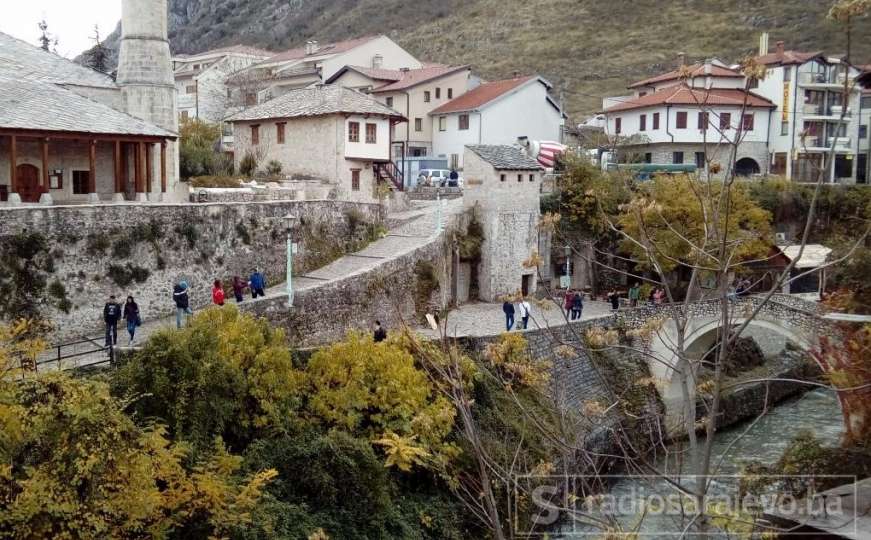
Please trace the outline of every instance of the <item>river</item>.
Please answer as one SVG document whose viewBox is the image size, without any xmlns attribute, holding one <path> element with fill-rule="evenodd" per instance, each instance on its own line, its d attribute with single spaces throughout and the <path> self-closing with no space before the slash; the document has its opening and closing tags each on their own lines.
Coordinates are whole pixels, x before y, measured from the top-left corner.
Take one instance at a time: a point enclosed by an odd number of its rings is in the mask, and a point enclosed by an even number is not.
<svg viewBox="0 0 871 540">
<path fill-rule="evenodd" d="M 779 404 L 754 424 L 750 421 L 730 427 L 716 434 L 713 446 L 713 465 L 723 456 L 710 493 L 717 495 L 731 495 L 736 491 L 737 479 L 733 475 L 738 475 L 748 462 L 756 461 L 768 464 L 776 462 L 793 438 L 803 430 L 809 430 L 826 445 L 836 446 L 843 431 L 839 404 L 835 394 L 830 391 L 819 389 Z M 641 508 L 640 500 L 651 502 L 651 495 L 667 496 L 676 492 L 660 479 L 625 478 L 617 481 L 610 490 L 611 500 L 631 511 L 618 510 L 619 515 L 630 514 L 619 519 L 624 530 L 633 529 L 639 522 L 637 515 L 630 509 Z M 669 517 L 661 515 L 650 515 L 640 521 L 639 535 L 646 538 L 669 536 L 676 538 L 682 529 L 679 517 Z M 552 537 L 566 539 L 601 536 L 603 531 L 563 519 Z M 659 459 L 658 465 L 661 471 L 668 464 Z"/>
</svg>

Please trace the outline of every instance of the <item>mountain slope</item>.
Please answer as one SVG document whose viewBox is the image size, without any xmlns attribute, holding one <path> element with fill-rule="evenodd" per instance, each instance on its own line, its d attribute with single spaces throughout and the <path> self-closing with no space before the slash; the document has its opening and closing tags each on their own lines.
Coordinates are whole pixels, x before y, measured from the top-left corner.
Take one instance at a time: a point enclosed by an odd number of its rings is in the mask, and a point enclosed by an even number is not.
<svg viewBox="0 0 871 540">
<path fill-rule="evenodd" d="M 714 56 L 733 62 L 756 49 L 760 32 L 770 31 L 772 47 L 776 40 L 785 40 L 788 49 L 823 50 L 830 54 L 842 54 L 846 39 L 836 26 L 824 18 L 830 2 L 797 0 L 520 0 L 170 0 L 170 39 L 174 53 L 191 53 L 236 42 L 279 50 L 302 44 L 307 38 L 325 42 L 383 32 L 422 59 L 447 63 L 469 63 L 485 78 L 510 76 L 515 72 L 541 74 L 554 83 L 556 92 L 563 90 L 568 111 L 576 120 L 599 109 L 602 96 L 623 93 L 628 82 L 672 68 L 678 52 L 685 52 L 690 60 Z M 871 23 L 868 17 L 855 24 L 853 60 L 858 63 L 871 63 Z M 117 47 L 117 30 L 108 40 L 109 47 Z"/>
</svg>

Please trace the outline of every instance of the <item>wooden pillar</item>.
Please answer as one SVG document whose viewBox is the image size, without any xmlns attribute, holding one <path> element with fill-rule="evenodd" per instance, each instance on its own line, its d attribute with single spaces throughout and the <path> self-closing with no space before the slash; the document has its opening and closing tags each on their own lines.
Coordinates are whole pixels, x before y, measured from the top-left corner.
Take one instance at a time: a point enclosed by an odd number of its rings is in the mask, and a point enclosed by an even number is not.
<svg viewBox="0 0 871 540">
<path fill-rule="evenodd" d="M 121 186 L 121 193 L 126 193 L 129 180 L 128 144 L 121 142 L 120 147 L 121 151 L 120 158 Z"/>
<path fill-rule="evenodd" d="M 141 143 L 133 143 L 134 155 L 134 184 L 135 194 L 144 193 L 143 183 L 142 166 Z"/>
<path fill-rule="evenodd" d="M 48 193 L 50 189 L 49 177 L 48 162 L 48 138 L 43 138 L 41 146 L 42 152 L 42 176 L 43 192 Z"/>
<path fill-rule="evenodd" d="M 143 147 L 145 152 L 145 167 L 146 171 L 145 175 L 146 185 L 146 192 L 151 194 L 152 190 L 153 164 L 153 143 L 144 143 Z"/>
<path fill-rule="evenodd" d="M 96 140 L 91 140 L 89 144 L 89 184 L 88 193 L 93 194 L 97 193 L 96 188 Z"/>
<path fill-rule="evenodd" d="M 121 160 L 122 146 L 120 140 L 116 140 L 114 146 L 113 154 L 114 176 L 114 193 L 118 194 L 124 192 L 124 185 L 122 181 L 121 166 Z"/>
<path fill-rule="evenodd" d="M 165 140 L 160 143 L 161 150 L 160 153 L 160 171 L 161 193 L 167 193 L 167 164 L 166 160 L 167 156 L 167 144 Z"/>
<path fill-rule="evenodd" d="M 17 140 L 15 135 L 10 135 L 10 193 L 17 193 L 17 183 L 16 179 L 17 163 Z"/>
</svg>

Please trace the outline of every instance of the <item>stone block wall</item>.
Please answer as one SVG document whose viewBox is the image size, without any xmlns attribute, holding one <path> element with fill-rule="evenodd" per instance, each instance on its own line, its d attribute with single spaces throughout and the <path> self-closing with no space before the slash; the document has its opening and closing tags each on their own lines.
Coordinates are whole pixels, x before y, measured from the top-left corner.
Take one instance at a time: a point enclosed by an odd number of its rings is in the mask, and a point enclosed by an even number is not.
<svg viewBox="0 0 871 540">
<path fill-rule="evenodd" d="M 329 201 L 278 201 L 227 204 L 199 204 L 96 205 L 0 208 L 0 241 L 23 231 L 38 232 L 46 238 L 54 269 L 46 277 L 49 283 L 57 281 L 63 285 L 72 307 L 69 313 L 62 313 L 46 299 L 41 307 L 45 315 L 55 320 L 57 328 L 51 338 L 58 341 L 99 333 L 102 326 L 102 308 L 110 293 L 122 300 L 129 294 L 136 298 L 145 321 L 173 315 L 172 285 L 183 279 L 191 285 L 191 301 L 195 308 L 211 303 L 211 287 L 214 279 L 230 280 L 235 273 L 246 278 L 256 265 L 265 272 L 268 284 L 283 283 L 286 270 L 286 226 L 283 219 L 288 214 L 298 215 L 307 227 L 325 226 L 333 233 L 327 242 L 350 242 L 350 214 L 355 222 L 381 222 L 379 205 Z M 312 261 L 323 261 L 323 254 L 307 251 L 304 245 L 295 260 L 295 268 L 302 272 L 311 270 Z M 119 285 L 115 276 L 135 276 L 128 285 Z"/>
</svg>

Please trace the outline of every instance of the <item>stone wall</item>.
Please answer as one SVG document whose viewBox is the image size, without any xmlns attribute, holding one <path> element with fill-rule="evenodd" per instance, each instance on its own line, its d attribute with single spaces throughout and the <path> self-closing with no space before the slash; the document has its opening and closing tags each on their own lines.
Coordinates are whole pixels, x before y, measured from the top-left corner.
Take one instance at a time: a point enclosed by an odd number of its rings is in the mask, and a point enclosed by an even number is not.
<svg viewBox="0 0 871 540">
<path fill-rule="evenodd" d="M 304 227 L 326 228 L 332 232 L 316 249 L 336 248 L 360 240 L 351 236 L 350 223 L 373 223 L 382 221 L 379 205 L 330 201 L 279 201 L 275 202 L 191 205 L 187 204 L 100 205 L 0 208 L 0 241 L 22 231 L 38 232 L 46 238 L 55 270 L 46 276 L 49 282 L 59 281 L 64 287 L 72 307 L 69 313 L 61 313 L 47 300 L 42 307 L 45 314 L 55 320 L 57 327 L 52 339 L 63 340 L 100 332 L 102 307 L 111 293 L 121 300 L 129 294 L 136 298 L 145 320 L 165 318 L 175 312 L 171 294 L 173 284 L 184 278 L 191 286 L 191 300 L 195 308 L 211 302 L 210 289 L 214 279 L 230 280 L 235 273 L 246 278 L 255 266 L 264 269 L 268 283 L 273 285 L 284 281 L 286 262 L 286 227 L 283 217 L 291 213 L 300 217 Z M 303 245 L 295 261 L 295 268 L 301 272 L 310 271 L 313 261 L 323 264 L 323 254 L 309 250 Z M 130 284 L 118 284 L 119 278 L 134 276 Z"/>
</svg>

